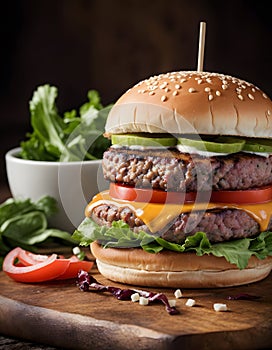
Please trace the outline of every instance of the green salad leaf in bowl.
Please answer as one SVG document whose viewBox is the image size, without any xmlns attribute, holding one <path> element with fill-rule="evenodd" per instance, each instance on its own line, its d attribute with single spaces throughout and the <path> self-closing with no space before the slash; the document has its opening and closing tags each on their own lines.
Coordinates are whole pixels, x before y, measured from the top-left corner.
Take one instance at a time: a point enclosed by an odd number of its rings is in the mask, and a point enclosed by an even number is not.
<svg viewBox="0 0 272 350">
<path fill-rule="evenodd" d="M 29 104 L 31 121 L 31 125 L 34 131 L 26 134 L 27 140 L 21 142 L 20 146 L 22 148 L 20 156 L 24 159 L 46 161 L 77 161 L 101 159 L 104 151 L 109 147 L 110 141 L 103 136 L 104 128 L 107 117 L 112 105 L 103 107 L 101 103 L 99 93 L 95 90 L 88 91 L 88 101 L 81 106 L 78 111 L 75 109 L 65 112 L 63 116 L 58 113 L 56 102 L 58 91 L 57 87 L 46 84 L 37 88 Z"/>
</svg>

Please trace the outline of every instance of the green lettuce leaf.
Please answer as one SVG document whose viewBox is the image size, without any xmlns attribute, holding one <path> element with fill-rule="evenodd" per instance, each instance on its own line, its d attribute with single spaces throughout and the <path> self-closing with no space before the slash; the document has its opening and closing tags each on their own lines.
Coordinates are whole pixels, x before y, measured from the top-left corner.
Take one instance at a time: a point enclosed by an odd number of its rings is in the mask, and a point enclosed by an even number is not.
<svg viewBox="0 0 272 350">
<path fill-rule="evenodd" d="M 93 242 L 97 241 L 106 248 L 108 247 L 121 248 L 136 247 L 141 248 L 150 253 L 156 253 L 165 249 L 181 253 L 194 252 L 199 256 L 206 254 L 211 254 L 217 257 L 223 257 L 229 262 L 236 265 L 239 269 L 243 269 L 247 266 L 249 258 L 253 255 L 260 259 L 264 259 L 268 256 L 272 256 L 272 232 L 263 232 L 256 237 L 252 238 L 245 238 L 222 243 L 213 244 L 208 240 L 207 235 L 203 232 L 198 232 L 191 236 L 187 237 L 183 244 L 172 243 L 165 240 L 163 238 L 148 234 L 143 231 L 136 233 L 130 230 L 129 226 L 122 221 L 114 221 L 111 227 L 99 226 L 94 221 L 86 217 L 71 237 L 82 246 L 87 246 Z"/>
</svg>

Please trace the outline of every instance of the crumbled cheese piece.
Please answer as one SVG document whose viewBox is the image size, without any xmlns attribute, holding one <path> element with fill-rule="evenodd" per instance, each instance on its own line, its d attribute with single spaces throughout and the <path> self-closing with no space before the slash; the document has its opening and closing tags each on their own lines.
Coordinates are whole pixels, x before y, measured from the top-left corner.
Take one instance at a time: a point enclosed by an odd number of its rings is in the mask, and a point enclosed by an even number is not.
<svg viewBox="0 0 272 350">
<path fill-rule="evenodd" d="M 139 301 L 140 297 L 139 293 L 135 293 L 131 295 L 131 298 L 132 302 L 136 302 Z"/>
<path fill-rule="evenodd" d="M 148 298 L 142 297 L 142 295 L 139 299 L 139 304 L 142 305 L 148 305 L 149 301 Z"/>
<path fill-rule="evenodd" d="M 176 300 L 172 299 L 173 300 L 169 300 L 169 303 L 170 307 L 175 307 L 176 305 Z"/>
<path fill-rule="evenodd" d="M 185 305 L 189 307 L 191 307 L 195 305 L 196 303 L 197 302 L 193 299 L 191 299 L 189 298 L 186 302 L 186 304 Z"/>
<path fill-rule="evenodd" d="M 74 250 L 72 250 L 74 255 L 77 255 L 81 253 L 81 251 L 79 247 L 77 246 L 72 249 Z"/>
<path fill-rule="evenodd" d="M 180 289 L 178 289 L 174 292 L 174 296 L 177 298 L 181 298 L 182 297 L 182 293 Z"/>
<path fill-rule="evenodd" d="M 193 299 L 188 299 L 185 304 L 186 306 L 190 306 L 190 307 L 195 305 L 196 303 L 197 302 Z"/>
<path fill-rule="evenodd" d="M 218 312 L 219 311 L 227 311 L 228 309 L 226 304 L 216 303 L 213 305 L 214 310 Z"/>
</svg>

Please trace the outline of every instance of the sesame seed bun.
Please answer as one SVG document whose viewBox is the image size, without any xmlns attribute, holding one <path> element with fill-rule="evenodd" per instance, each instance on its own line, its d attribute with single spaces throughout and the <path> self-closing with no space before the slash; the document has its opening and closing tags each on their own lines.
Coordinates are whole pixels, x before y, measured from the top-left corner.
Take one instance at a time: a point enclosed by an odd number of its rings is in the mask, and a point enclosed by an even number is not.
<svg viewBox="0 0 272 350">
<path fill-rule="evenodd" d="M 106 135 L 125 133 L 147 132 L 152 133 L 188 134 L 195 133 L 199 134 L 224 135 L 271 138 L 272 118 L 272 102 L 268 96 L 256 86 L 243 80 L 222 74 L 205 72 L 181 71 L 157 75 L 140 82 L 123 94 L 111 110 L 105 127 Z"/>
<path fill-rule="evenodd" d="M 210 255 L 197 256 L 196 254 L 188 253 L 181 254 L 170 251 L 165 251 L 154 254 L 148 253 L 141 249 L 137 248 L 104 248 L 94 241 L 91 245 L 91 251 L 95 258 L 99 270 L 102 275 L 111 280 L 123 283 L 142 286 L 154 287 L 209 288 L 235 286 L 259 281 L 268 276 L 272 268 L 272 256 L 260 261 L 254 255 L 250 259 L 247 268 L 240 270 L 234 265 L 230 264 L 223 258 Z"/>
</svg>

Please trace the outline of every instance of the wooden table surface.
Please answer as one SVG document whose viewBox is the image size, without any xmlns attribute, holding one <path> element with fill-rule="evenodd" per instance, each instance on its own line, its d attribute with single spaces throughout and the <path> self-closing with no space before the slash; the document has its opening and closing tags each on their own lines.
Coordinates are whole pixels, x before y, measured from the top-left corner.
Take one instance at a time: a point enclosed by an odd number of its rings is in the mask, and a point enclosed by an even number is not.
<svg viewBox="0 0 272 350">
<path fill-rule="evenodd" d="M 163 350 L 180 348 L 185 349 L 222 349 L 226 350 L 239 349 L 272 349 L 272 275 L 260 282 L 238 287 L 217 289 L 195 290 L 183 290 L 183 297 L 177 300 L 177 307 L 181 314 L 170 316 L 166 311 L 163 304 L 157 303 L 145 306 L 129 301 L 119 301 L 108 293 L 82 292 L 78 289 L 74 280 L 32 284 L 17 283 L 0 272 L 0 333 L 10 337 L 21 337 L 28 342 L 39 342 L 50 347 L 58 347 L 68 349 L 95 349 L 99 350 L 112 348 L 125 350 L 135 348 L 136 344 L 138 350 L 150 349 Z M 246 293 L 260 297 L 255 300 L 228 300 L 228 296 L 234 296 L 242 293 Z M 94 268 L 92 273 L 99 282 L 124 288 L 129 287 L 108 281 Z M 225 312 L 214 312 L 213 303 L 227 303 L 229 311 Z M 155 292 L 163 292 L 169 299 L 173 299 L 173 289 L 148 289 Z M 196 299 L 196 307 L 186 307 L 185 303 L 188 298 Z"/>
</svg>

